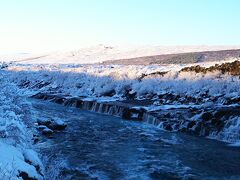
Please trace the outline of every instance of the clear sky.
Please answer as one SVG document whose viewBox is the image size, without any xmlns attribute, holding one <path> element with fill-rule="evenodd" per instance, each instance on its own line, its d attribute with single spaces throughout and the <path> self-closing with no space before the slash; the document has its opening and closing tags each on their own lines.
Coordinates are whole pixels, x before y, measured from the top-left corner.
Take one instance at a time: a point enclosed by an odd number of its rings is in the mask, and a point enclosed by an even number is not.
<svg viewBox="0 0 240 180">
<path fill-rule="evenodd" d="M 100 44 L 111 44 L 116 45 L 120 44 L 143 45 L 240 45 L 240 0 L 0 0 L 0 53 L 19 52 L 29 52 L 48 51 L 66 49 L 74 49 L 86 46 Z"/>
</svg>

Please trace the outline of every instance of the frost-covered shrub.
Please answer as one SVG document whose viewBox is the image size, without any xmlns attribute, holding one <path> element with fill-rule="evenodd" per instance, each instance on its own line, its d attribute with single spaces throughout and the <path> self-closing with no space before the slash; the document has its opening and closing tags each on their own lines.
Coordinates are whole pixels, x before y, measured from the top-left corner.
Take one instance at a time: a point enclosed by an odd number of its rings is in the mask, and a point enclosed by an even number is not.
<svg viewBox="0 0 240 180">
<path fill-rule="evenodd" d="M 167 66 L 117 66 L 85 65 L 87 66 L 71 67 L 60 67 L 54 66 L 54 69 L 50 66 L 41 67 L 40 69 L 30 65 L 28 68 L 19 66 L 17 70 L 21 69 L 23 71 L 12 71 L 9 75 L 11 80 L 20 85 L 25 83 L 30 90 L 39 90 L 48 92 L 53 91 L 59 92 L 73 96 L 94 96 L 98 97 L 113 91 L 117 94 L 114 95 L 121 97 L 126 89 L 133 90 L 139 96 L 146 94 L 160 94 L 163 92 L 170 92 L 175 94 L 199 97 L 206 93 L 210 96 L 215 96 L 220 94 L 225 95 L 239 96 L 240 94 L 239 88 L 240 82 L 239 77 L 220 73 L 220 71 L 211 71 L 207 73 L 197 73 L 193 71 L 179 71 L 179 67 L 171 65 Z M 155 72 L 167 72 L 160 76 L 146 76 L 141 79 L 142 75 L 151 74 Z M 39 88 L 39 83 L 42 85 Z"/>
</svg>

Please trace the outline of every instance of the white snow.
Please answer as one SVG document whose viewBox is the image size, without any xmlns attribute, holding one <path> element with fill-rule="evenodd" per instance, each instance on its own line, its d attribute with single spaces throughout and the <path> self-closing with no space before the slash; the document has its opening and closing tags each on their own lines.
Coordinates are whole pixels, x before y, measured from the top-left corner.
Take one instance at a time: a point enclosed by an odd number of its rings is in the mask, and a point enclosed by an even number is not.
<svg viewBox="0 0 240 180">
<path fill-rule="evenodd" d="M 21 149 L 15 147 L 10 145 L 6 144 L 0 142 L 0 175 L 1 179 L 21 179 L 21 177 L 16 177 L 18 176 L 20 172 L 26 172 L 31 178 L 42 179 L 41 176 L 39 176 L 35 168 L 29 164 L 25 162 L 24 156 Z"/>
<path fill-rule="evenodd" d="M 36 153 L 32 150 L 30 150 L 31 146 L 31 139 L 32 135 L 30 131 L 26 127 L 24 119 L 25 119 L 23 111 L 24 111 L 24 107 L 28 106 L 24 99 L 21 98 L 18 93 L 18 89 L 15 85 L 10 83 L 3 72 L 0 72 L 1 79 L 0 80 L 0 89 L 1 87 L 0 96 L 0 179 L 23 179 L 18 175 L 22 172 L 27 173 L 30 177 L 38 179 L 42 179 L 42 175 L 39 175 L 34 165 L 37 164 L 35 160 L 38 159 L 38 164 L 41 164 L 38 158 Z M 31 155 L 30 155 L 26 152 L 31 152 Z M 29 162 L 34 162 L 30 165 Z M 40 170 L 43 169 L 41 165 Z"/>
<path fill-rule="evenodd" d="M 43 170 L 43 165 L 40 159 L 39 158 L 37 153 L 31 149 L 24 149 L 23 153 L 25 160 L 30 161 L 28 162 L 32 162 L 30 163 L 35 166 L 39 166 L 41 171 L 42 168 Z"/>
</svg>

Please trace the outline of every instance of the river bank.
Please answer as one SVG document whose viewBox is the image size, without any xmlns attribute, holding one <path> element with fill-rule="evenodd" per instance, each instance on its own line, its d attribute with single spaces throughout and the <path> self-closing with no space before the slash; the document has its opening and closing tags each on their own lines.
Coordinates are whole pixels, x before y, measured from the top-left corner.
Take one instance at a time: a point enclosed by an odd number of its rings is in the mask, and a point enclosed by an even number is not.
<svg viewBox="0 0 240 180">
<path fill-rule="evenodd" d="M 31 117 L 29 109 L 30 109 L 30 105 L 26 99 L 18 94 L 19 90 L 16 86 L 12 84 L 7 80 L 7 76 L 4 72 L 0 72 L 0 89 L 1 87 L 0 96 L 0 160 L 0 178 L 4 180 L 7 179 L 36 179 L 40 180 L 45 178 L 43 177 L 44 171 L 44 167 L 35 149 L 32 144 L 33 143 L 32 139 L 33 135 L 32 126 L 33 126 Z"/>
</svg>

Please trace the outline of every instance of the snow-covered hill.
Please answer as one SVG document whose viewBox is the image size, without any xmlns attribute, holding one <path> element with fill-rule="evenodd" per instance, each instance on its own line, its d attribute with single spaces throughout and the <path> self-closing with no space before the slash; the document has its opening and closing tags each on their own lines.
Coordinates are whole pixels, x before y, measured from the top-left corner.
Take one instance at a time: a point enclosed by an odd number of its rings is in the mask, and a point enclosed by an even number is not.
<svg viewBox="0 0 240 180">
<path fill-rule="evenodd" d="M 75 64 L 86 64 L 97 63 L 109 60 L 128 59 L 139 57 L 148 56 L 171 54 L 183 53 L 192 52 L 213 51 L 233 49 L 240 49 L 240 45 L 238 46 L 144 46 L 140 47 L 126 46 L 108 46 L 100 44 L 100 45 L 84 48 L 78 50 L 68 51 L 62 51 L 49 53 L 45 53 L 31 54 L 25 53 L 0 56 L 0 61 L 15 61 L 23 63 L 32 64 L 70 64 L 68 63 Z"/>
</svg>

